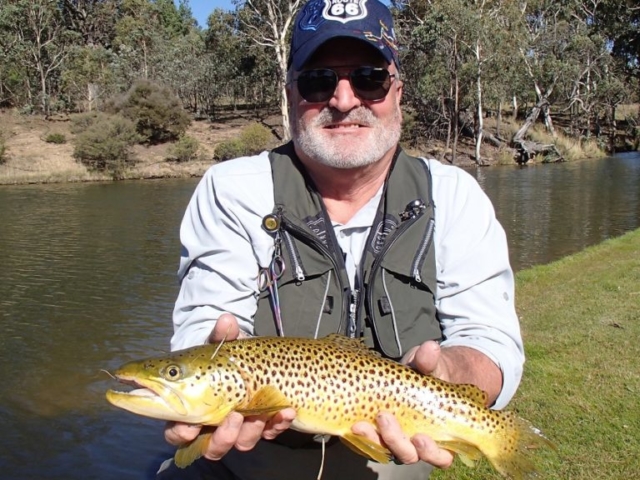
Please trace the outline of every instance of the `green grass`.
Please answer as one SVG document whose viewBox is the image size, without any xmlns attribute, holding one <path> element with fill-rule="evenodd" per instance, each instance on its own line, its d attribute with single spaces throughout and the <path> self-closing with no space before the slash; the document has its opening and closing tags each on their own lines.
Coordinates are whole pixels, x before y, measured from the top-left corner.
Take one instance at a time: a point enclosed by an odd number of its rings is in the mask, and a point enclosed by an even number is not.
<svg viewBox="0 0 640 480">
<path fill-rule="evenodd" d="M 535 452 L 540 470 L 539 480 L 552 479 L 640 479 L 640 301 L 640 229 L 630 233 L 551 264 L 532 268 L 517 274 L 517 306 L 525 341 L 527 361 L 521 387 L 509 407 L 541 429 L 557 446 L 557 452 Z M 450 470 L 434 472 L 432 480 L 460 480 L 501 479 L 484 461 L 476 470 L 466 467 L 458 459 Z"/>
</svg>

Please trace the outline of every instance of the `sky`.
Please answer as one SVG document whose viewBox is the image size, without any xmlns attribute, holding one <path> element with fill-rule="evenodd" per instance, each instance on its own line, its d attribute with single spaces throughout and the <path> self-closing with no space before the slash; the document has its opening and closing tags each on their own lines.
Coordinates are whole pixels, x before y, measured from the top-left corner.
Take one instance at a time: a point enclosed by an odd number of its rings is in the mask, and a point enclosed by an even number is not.
<svg viewBox="0 0 640 480">
<path fill-rule="evenodd" d="M 234 10 L 235 8 L 231 1 L 232 0 L 189 0 L 189 4 L 191 8 L 192 12 L 200 27 L 206 27 L 209 14 L 216 8 L 220 8 L 224 10 Z M 177 5 L 178 0 L 175 0 Z"/>
</svg>

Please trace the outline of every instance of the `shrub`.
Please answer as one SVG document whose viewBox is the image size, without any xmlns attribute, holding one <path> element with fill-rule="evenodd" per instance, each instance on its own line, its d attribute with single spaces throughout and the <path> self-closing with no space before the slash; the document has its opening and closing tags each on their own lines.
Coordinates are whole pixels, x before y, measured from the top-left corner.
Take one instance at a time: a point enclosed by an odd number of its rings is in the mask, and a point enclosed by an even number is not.
<svg viewBox="0 0 640 480">
<path fill-rule="evenodd" d="M 67 141 L 65 135 L 60 133 L 51 133 L 46 136 L 45 141 L 45 142 L 49 143 L 58 144 L 65 144 Z"/>
<path fill-rule="evenodd" d="M 178 97 L 171 92 L 169 88 L 156 84 L 146 80 L 142 80 L 135 83 L 123 98 L 113 105 L 114 111 L 129 119 L 135 124 L 136 130 L 145 142 L 153 144 L 176 140 L 184 134 L 191 121 L 189 114 L 183 109 Z"/>
<path fill-rule="evenodd" d="M 94 112 L 89 112 L 78 115 L 71 118 L 71 124 L 70 129 L 71 133 L 76 134 L 80 134 L 88 129 L 97 122 L 106 120 L 109 116 L 101 112 L 93 111 Z"/>
<path fill-rule="evenodd" d="M 180 162 L 185 162 L 194 160 L 198 157 L 199 143 L 195 138 L 185 135 L 184 135 L 169 149 L 170 159 Z"/>
<path fill-rule="evenodd" d="M 254 123 L 244 128 L 238 137 L 227 141 L 221 142 L 216 148 L 214 157 L 221 161 L 242 156 L 254 155 L 268 148 L 272 140 L 272 135 L 269 129 L 259 123 Z"/>
<path fill-rule="evenodd" d="M 111 115 L 101 114 L 99 119 L 77 137 L 73 154 L 74 158 L 90 169 L 109 173 L 116 179 L 121 179 L 127 166 L 134 162 L 131 147 L 141 139 L 135 129 L 135 125 L 129 120 L 118 115 Z"/>
</svg>

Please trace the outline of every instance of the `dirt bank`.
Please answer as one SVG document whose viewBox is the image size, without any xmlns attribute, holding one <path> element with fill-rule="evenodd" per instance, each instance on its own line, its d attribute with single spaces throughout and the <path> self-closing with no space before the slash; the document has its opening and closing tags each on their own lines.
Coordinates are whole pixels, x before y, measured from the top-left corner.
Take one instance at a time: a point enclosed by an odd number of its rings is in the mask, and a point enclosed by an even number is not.
<svg viewBox="0 0 640 480">
<path fill-rule="evenodd" d="M 69 116 L 60 116 L 46 120 L 43 116 L 22 115 L 14 111 L 2 111 L 0 115 L 0 134 L 5 138 L 7 162 L 0 164 L 0 184 L 16 184 L 58 182 L 111 181 L 110 176 L 89 171 L 72 157 L 74 136 L 70 131 L 71 121 Z M 134 150 L 138 163 L 128 172 L 127 177 L 133 179 L 199 176 L 214 162 L 213 155 L 216 144 L 238 135 L 243 127 L 256 120 L 251 114 L 230 113 L 216 121 L 200 120 L 193 122 L 186 133 L 197 139 L 200 145 L 199 159 L 191 162 L 179 163 L 167 160 L 170 144 L 150 146 L 135 146 Z M 474 166 L 472 140 L 463 139 L 459 148 L 457 164 L 463 166 Z M 442 152 L 443 146 L 436 143 L 420 149 L 409 149 L 411 153 L 438 157 Z M 59 144 L 48 143 L 44 140 L 51 134 L 63 134 L 67 143 Z M 489 164 L 496 162 L 497 151 L 487 146 L 483 153 Z M 277 130 L 279 116 L 270 116 L 263 122 Z M 275 136 L 274 143 L 278 143 Z"/>
</svg>

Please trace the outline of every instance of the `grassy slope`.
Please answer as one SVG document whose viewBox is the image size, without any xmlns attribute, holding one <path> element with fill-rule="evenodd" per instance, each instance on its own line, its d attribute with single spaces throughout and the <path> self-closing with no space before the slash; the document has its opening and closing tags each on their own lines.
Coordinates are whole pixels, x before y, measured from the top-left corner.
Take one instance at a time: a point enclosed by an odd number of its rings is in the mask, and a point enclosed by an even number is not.
<svg viewBox="0 0 640 480">
<path fill-rule="evenodd" d="M 523 271 L 517 277 L 517 305 L 521 320 L 527 357 L 527 362 L 521 387 L 510 407 L 542 429 L 557 445 L 558 453 L 538 452 L 541 479 L 625 479 L 640 478 L 640 463 L 637 458 L 640 446 L 640 229 L 551 264 Z M 432 479 L 501 479 L 485 463 L 477 469 L 469 469 L 457 461 L 451 470 L 435 472 Z"/>
</svg>

